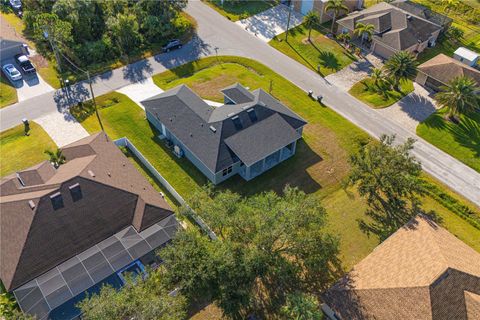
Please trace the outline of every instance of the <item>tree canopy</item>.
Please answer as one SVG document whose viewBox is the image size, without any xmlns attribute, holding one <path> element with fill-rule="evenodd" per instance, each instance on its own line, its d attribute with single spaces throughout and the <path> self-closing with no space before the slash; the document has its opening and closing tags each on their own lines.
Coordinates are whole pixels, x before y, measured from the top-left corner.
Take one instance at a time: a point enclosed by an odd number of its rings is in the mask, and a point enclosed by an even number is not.
<svg viewBox="0 0 480 320">
<path fill-rule="evenodd" d="M 338 258 L 338 239 L 325 232 L 325 224 L 326 212 L 315 197 L 307 195 L 297 189 L 287 187 L 282 196 L 269 192 L 245 198 L 228 191 L 216 193 L 209 189 L 192 197 L 191 201 L 192 207 L 208 224 L 219 237 L 220 241 L 212 241 L 191 231 L 180 232 L 171 245 L 160 253 L 166 269 L 167 282 L 178 285 L 185 296 L 193 300 L 201 292 L 210 296 L 227 316 L 234 318 L 244 318 L 249 314 L 263 315 L 268 314 L 278 314 L 288 295 L 297 291 L 308 292 L 317 292 L 326 288 L 336 279 L 341 270 Z"/>
<path fill-rule="evenodd" d="M 44 36 L 44 31 L 48 29 L 57 46 L 69 59 L 82 66 L 101 63 L 125 55 L 138 54 L 142 51 L 162 44 L 173 38 L 180 37 L 192 28 L 190 21 L 181 12 L 186 6 L 188 0 L 170 0 L 166 1 L 132 0 L 105 1 L 99 0 L 60 0 L 56 1 L 42 0 L 25 0 L 23 6 L 26 29 L 33 37 L 40 49 L 47 52 L 51 49 Z"/>
<path fill-rule="evenodd" d="M 424 194 L 424 182 L 421 178 L 421 165 L 410 153 L 414 143 L 414 139 L 409 139 L 403 144 L 394 146 L 395 136 L 387 136 L 383 135 L 379 144 L 370 144 L 361 149 L 359 153 L 351 156 L 350 161 L 352 168 L 345 186 L 356 186 L 360 195 L 366 199 L 368 206 L 366 213 L 369 219 L 363 219 L 359 221 L 360 228 L 368 234 L 374 234 L 382 241 L 396 231 L 413 217 L 422 212 L 419 196 Z"/>
<path fill-rule="evenodd" d="M 418 64 L 416 59 L 413 55 L 408 52 L 404 51 L 400 51 L 393 54 L 387 61 L 384 66 L 388 76 L 393 80 L 394 84 L 394 88 L 399 92 L 399 84 L 401 80 L 414 79 L 417 73 L 417 68 L 416 68 Z"/>
<path fill-rule="evenodd" d="M 480 109 L 480 98 L 478 94 L 480 88 L 473 79 L 466 77 L 456 77 L 449 82 L 447 86 L 442 86 L 441 91 L 434 96 L 441 106 L 448 108 L 448 116 L 450 119 L 454 119 L 460 115 Z"/>
</svg>

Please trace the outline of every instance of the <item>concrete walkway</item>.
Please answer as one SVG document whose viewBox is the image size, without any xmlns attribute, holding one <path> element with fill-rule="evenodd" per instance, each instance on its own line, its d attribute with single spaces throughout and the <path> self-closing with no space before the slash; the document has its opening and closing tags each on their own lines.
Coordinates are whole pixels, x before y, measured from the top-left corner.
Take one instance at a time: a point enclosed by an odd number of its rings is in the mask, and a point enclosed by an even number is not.
<svg viewBox="0 0 480 320">
<path fill-rule="evenodd" d="M 376 111 L 401 125 L 404 128 L 414 134 L 416 133 L 416 128 L 420 122 L 424 121 L 429 116 L 439 108 L 432 97 L 430 96 L 430 92 L 421 86 L 414 82 L 414 91 L 400 100 L 398 102 L 387 108 L 381 109 L 376 109 Z"/>
<path fill-rule="evenodd" d="M 235 23 L 251 34 L 257 37 L 263 41 L 268 42 L 274 37 L 286 31 L 288 18 L 288 7 L 281 4 L 246 19 L 240 20 Z M 303 16 L 299 13 L 292 10 L 290 20 L 290 29 L 301 24 L 303 20 Z"/>
<path fill-rule="evenodd" d="M 75 118 L 69 113 L 51 112 L 33 120 L 37 123 L 46 131 L 59 148 L 76 141 L 89 135 L 87 131 L 83 128 L 81 124 L 77 122 Z"/>
</svg>

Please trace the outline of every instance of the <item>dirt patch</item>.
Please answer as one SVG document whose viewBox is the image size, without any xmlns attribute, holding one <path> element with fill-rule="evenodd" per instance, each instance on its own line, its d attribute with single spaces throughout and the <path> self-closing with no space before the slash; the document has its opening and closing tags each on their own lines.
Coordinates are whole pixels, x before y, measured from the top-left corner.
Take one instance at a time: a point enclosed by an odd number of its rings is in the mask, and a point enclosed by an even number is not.
<svg viewBox="0 0 480 320">
<path fill-rule="evenodd" d="M 7 21 L 3 13 L 0 16 L 0 27 L 2 38 L 5 39 L 26 43 L 27 43 L 27 41 L 21 34 L 17 33 L 17 32 L 13 26 Z"/>
<path fill-rule="evenodd" d="M 46 59 L 42 56 L 38 54 L 35 55 L 31 56 L 30 55 L 30 60 L 32 60 L 32 61 L 37 68 L 46 68 L 49 66 L 48 61 L 47 59 Z"/>
</svg>

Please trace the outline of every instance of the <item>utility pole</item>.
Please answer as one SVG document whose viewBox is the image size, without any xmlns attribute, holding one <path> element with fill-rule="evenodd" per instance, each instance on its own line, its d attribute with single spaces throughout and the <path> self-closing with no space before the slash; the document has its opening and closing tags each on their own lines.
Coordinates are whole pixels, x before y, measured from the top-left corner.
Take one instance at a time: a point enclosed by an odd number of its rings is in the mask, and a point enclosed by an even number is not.
<svg viewBox="0 0 480 320">
<path fill-rule="evenodd" d="M 62 83 L 62 88 L 63 86 L 63 79 L 62 74 L 61 63 L 58 51 L 58 49 L 55 44 L 50 35 L 49 28 L 48 26 L 44 26 L 44 30 L 43 34 L 46 39 L 48 40 L 53 52 L 54 52 L 55 58 L 57 63 L 57 67 L 60 77 L 60 79 Z"/>
<path fill-rule="evenodd" d="M 101 128 L 102 132 L 104 132 L 104 128 L 99 114 L 98 111 L 96 102 L 92 86 L 92 82 L 89 71 L 87 70 L 86 72 L 88 79 L 90 90 L 92 96 L 92 100 L 93 102 L 96 115 L 97 118 Z"/>
<path fill-rule="evenodd" d="M 291 14 L 291 6 L 292 5 L 288 4 L 288 8 L 289 12 L 288 16 L 287 25 L 286 36 L 285 41 L 288 42 L 288 37 L 289 29 Z"/>
</svg>

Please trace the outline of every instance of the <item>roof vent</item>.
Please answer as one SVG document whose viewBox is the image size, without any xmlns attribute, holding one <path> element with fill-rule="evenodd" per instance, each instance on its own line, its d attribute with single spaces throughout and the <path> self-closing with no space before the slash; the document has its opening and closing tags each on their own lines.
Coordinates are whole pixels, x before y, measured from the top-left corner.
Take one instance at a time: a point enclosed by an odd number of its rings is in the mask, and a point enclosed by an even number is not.
<svg viewBox="0 0 480 320">
<path fill-rule="evenodd" d="M 190 133 L 190 137 L 193 137 L 193 133 Z"/>
<path fill-rule="evenodd" d="M 258 105 L 263 106 L 261 107 L 266 107 L 266 104 L 264 102 L 260 101 L 259 103 L 258 101 Z"/>
<path fill-rule="evenodd" d="M 214 126 L 211 126 L 209 127 L 212 132 L 216 133 L 217 130 L 216 129 Z"/>
<path fill-rule="evenodd" d="M 95 175 L 93 171 L 89 170 L 87 171 L 88 173 L 91 177 L 95 177 Z"/>
<path fill-rule="evenodd" d="M 233 122 L 235 127 L 237 130 L 241 130 L 243 127 L 242 123 L 238 115 L 236 116 L 235 116 L 231 118 Z"/>
<path fill-rule="evenodd" d="M 29 200 L 28 203 L 30 207 L 32 210 L 36 207 L 35 203 L 31 200 Z"/>
<path fill-rule="evenodd" d="M 227 116 L 227 117 L 231 117 L 235 115 L 235 114 L 233 111 L 231 114 L 230 112 Z"/>
<path fill-rule="evenodd" d="M 76 184 L 69 186 L 70 193 L 73 201 L 75 202 L 79 200 L 83 197 L 81 188 L 79 184 L 80 183 L 76 183 Z"/>
<path fill-rule="evenodd" d="M 51 202 L 54 210 L 56 210 L 60 209 L 64 207 L 63 199 L 61 193 L 59 192 L 56 193 L 50 196 Z"/>
<path fill-rule="evenodd" d="M 16 173 L 16 176 L 20 184 L 24 187 L 25 185 L 25 183 L 21 177 L 19 173 Z"/>
<path fill-rule="evenodd" d="M 407 20 L 411 21 L 412 20 L 412 16 L 410 15 L 408 15 L 406 16 Z"/>
</svg>

